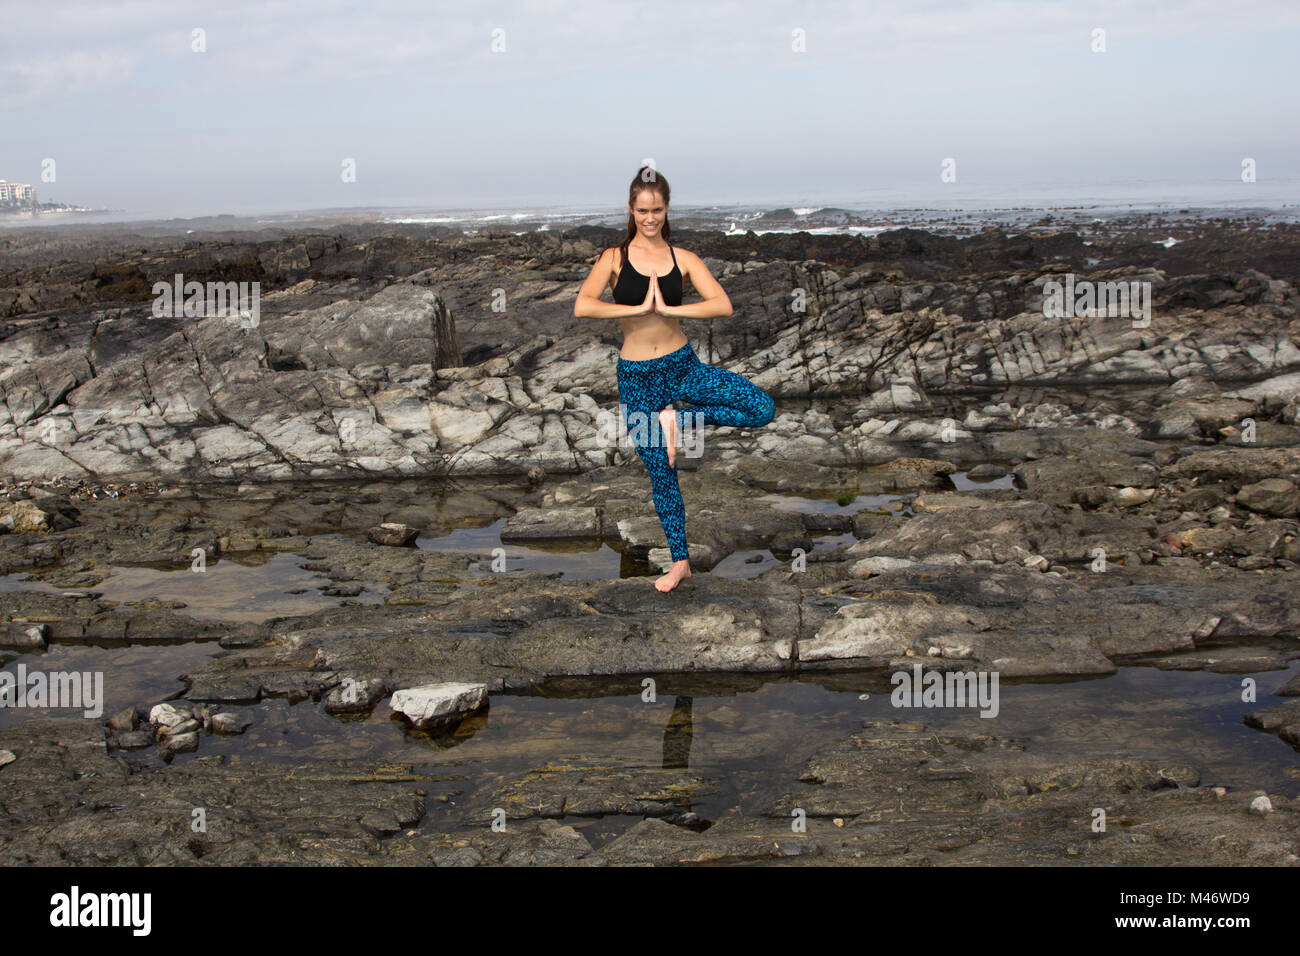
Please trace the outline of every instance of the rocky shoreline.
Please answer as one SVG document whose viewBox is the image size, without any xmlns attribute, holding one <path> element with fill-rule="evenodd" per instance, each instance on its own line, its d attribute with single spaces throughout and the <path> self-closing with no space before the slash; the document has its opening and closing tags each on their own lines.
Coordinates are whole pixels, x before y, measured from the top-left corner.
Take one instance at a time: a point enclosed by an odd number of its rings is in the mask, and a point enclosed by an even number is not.
<svg viewBox="0 0 1300 956">
<path fill-rule="evenodd" d="M 1168 224 L 1140 224 L 1099 235 L 982 233 L 964 240 L 906 229 L 871 237 L 682 235 L 727 287 L 735 316 L 685 328 L 702 360 L 742 372 L 777 399 L 777 419 L 764 429 L 711 429 L 700 457 L 678 457 L 694 568 L 705 572 L 753 550 L 774 560 L 754 577 L 702 573 L 662 596 L 642 577 L 567 579 L 557 572 L 487 571 L 494 549 L 410 547 L 415 534 L 502 518 L 501 545 L 608 547 L 647 570 L 669 558 L 636 455 L 600 439 L 602 419 L 616 404 L 617 330 L 572 318 L 572 296 L 611 230 L 464 237 L 371 227 L 304 236 L 148 240 L 143 250 L 97 238 L 78 249 L 62 237 L 1 248 L 0 575 L 32 575 L 0 591 L 7 647 L 31 668 L 46 647 L 207 640 L 225 651 L 186 674 L 165 734 L 148 699 L 99 720 L 31 719 L 0 728 L 6 790 L 0 859 L 8 863 L 164 863 L 609 864 L 737 862 L 937 864 L 1006 863 L 1296 865 L 1296 794 L 1201 784 L 1202 770 L 1117 741 L 1109 756 L 1049 752 L 993 726 L 939 729 L 908 712 L 823 743 L 770 800 L 703 820 L 693 806 L 720 785 L 706 773 L 583 756 L 529 767 L 442 814 L 466 788 L 436 759 L 392 766 L 356 759 L 278 765 L 205 753 L 210 735 L 255 725 L 270 700 L 316 702 L 339 722 L 383 711 L 393 693 L 439 681 L 484 684 L 491 695 L 528 695 L 558 683 L 710 673 L 828 681 L 912 670 L 996 672 L 1010 682 L 1111 675 L 1128 666 L 1246 676 L 1289 669 L 1300 655 L 1295 576 L 1300 557 L 1300 230 L 1197 223 L 1197 235 L 1165 247 Z M 383 599 L 257 622 L 199 618 L 165 602 L 122 604 L 99 589 L 122 566 L 188 567 L 199 552 L 214 572 L 240 558 L 291 553 L 345 598 L 381 591 Z M 262 281 L 261 323 L 151 318 L 148 286 L 177 272 L 199 281 Z M 1115 316 L 1044 318 L 1043 287 L 1070 275 L 1082 281 L 1150 283 L 1150 324 Z M 1261 696 L 1246 725 L 1300 750 L 1299 681 Z M 576 818 L 624 820 L 618 835 L 598 846 L 573 825 Z M 199 805 L 221 822 L 202 838 L 175 824 Z M 402 482 L 452 487 L 435 508 Z M 370 532 L 385 522 L 412 529 L 384 544 Z M 1096 807 L 1118 822 L 1102 834 L 1089 828 Z"/>
</svg>

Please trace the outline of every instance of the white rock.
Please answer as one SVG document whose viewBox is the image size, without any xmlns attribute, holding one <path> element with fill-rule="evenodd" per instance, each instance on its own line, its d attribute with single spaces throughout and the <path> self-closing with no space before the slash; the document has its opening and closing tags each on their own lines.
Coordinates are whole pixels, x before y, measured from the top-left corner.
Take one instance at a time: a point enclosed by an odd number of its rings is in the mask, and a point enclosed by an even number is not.
<svg viewBox="0 0 1300 956">
<path fill-rule="evenodd" d="M 1250 810 L 1255 813 L 1264 814 L 1272 812 L 1274 809 L 1271 802 L 1267 796 L 1258 796 L 1251 801 Z"/>
<path fill-rule="evenodd" d="M 487 684 L 459 682 L 442 682 L 397 691 L 393 694 L 390 702 L 393 709 L 405 715 L 419 728 L 452 719 L 479 708 L 488 702 Z"/>
<path fill-rule="evenodd" d="M 1147 502 L 1154 496 L 1156 489 L 1139 489 L 1132 487 L 1123 487 L 1113 491 L 1111 496 L 1113 503 L 1120 507 L 1130 507 Z"/>
<path fill-rule="evenodd" d="M 184 711 L 169 703 L 162 703 L 151 708 L 148 721 L 155 726 L 174 727 L 192 718 L 192 713 Z"/>
</svg>

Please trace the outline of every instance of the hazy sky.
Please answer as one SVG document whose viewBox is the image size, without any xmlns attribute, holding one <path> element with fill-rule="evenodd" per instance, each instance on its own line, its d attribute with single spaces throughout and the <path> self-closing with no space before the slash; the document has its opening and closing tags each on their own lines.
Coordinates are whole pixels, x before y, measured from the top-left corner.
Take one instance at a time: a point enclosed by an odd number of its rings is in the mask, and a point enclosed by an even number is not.
<svg viewBox="0 0 1300 956">
<path fill-rule="evenodd" d="M 492 204 L 618 206 L 640 161 L 651 157 L 673 185 L 675 204 L 745 201 L 867 201 L 882 195 L 941 196 L 940 163 L 952 156 L 961 188 L 1149 180 L 1239 185 L 1242 158 L 1256 159 L 1260 186 L 1300 177 L 1300 5 L 1293 0 L 1149 0 L 1145 2 L 886 0 L 879 2 L 557 2 L 443 3 L 426 0 L 154 2 L 0 2 L 0 178 L 34 183 L 42 199 L 176 215 L 370 205 L 438 206 Z M 42 160 L 54 159 L 56 182 L 41 182 Z M 342 182 L 343 160 L 356 160 L 356 182 Z M 1105 30 L 1105 52 L 1092 52 L 1095 28 Z M 203 29 L 206 52 L 194 52 L 194 29 Z"/>
</svg>

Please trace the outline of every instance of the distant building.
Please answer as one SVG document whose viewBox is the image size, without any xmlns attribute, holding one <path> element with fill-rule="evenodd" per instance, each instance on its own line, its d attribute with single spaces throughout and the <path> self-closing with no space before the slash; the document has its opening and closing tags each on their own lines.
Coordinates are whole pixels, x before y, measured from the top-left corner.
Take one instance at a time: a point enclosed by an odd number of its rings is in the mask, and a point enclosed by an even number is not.
<svg viewBox="0 0 1300 956">
<path fill-rule="evenodd" d="M 0 179 L 0 203 L 25 202 L 33 201 L 35 197 L 33 188 L 30 184 L 12 183 Z"/>
</svg>

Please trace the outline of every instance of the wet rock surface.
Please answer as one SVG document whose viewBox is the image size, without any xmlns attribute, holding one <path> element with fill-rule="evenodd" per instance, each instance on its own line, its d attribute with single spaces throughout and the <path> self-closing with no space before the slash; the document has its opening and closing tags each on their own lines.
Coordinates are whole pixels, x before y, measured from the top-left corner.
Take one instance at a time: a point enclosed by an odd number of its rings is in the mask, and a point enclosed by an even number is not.
<svg viewBox="0 0 1300 956">
<path fill-rule="evenodd" d="M 69 650 L 202 642 L 212 653 L 173 677 L 180 688 L 86 720 L 33 718 L 0 725 L 0 861 L 14 864 L 359 863 L 506 865 L 774 862 L 1295 865 L 1295 793 L 1203 786 L 1199 767 L 1117 739 L 1108 754 L 1051 752 L 1016 734 L 873 718 L 831 736 L 797 767 L 773 770 L 782 793 L 724 807 L 735 781 L 690 761 L 624 762 L 577 750 L 533 760 L 526 740 L 485 777 L 443 758 L 495 717 L 497 702 L 570 682 L 710 673 L 835 680 L 837 674 L 982 671 L 1021 680 L 1101 677 L 1133 664 L 1232 680 L 1289 668 L 1300 655 L 1296 568 L 1300 561 L 1300 440 L 1294 235 L 1247 239 L 1255 264 L 1222 265 L 1222 236 L 1124 260 L 1121 242 L 1081 250 L 1070 236 L 952 240 L 906 231 L 848 244 L 816 237 L 700 241 L 737 310 L 716 324 L 700 358 L 740 370 L 777 398 L 777 419 L 765 429 L 711 429 L 701 455 L 678 457 L 695 576 L 663 595 L 647 579 L 666 545 L 639 459 L 597 439 L 601 411 L 615 404 L 614 343 L 577 327 L 570 301 L 603 234 L 396 241 L 381 256 L 342 239 L 208 248 L 198 270 L 238 262 L 273 285 L 259 330 L 150 318 L 139 301 L 76 305 L 86 275 L 30 251 L 1 335 L 0 648 L 32 668 Z M 319 709 L 340 735 L 374 724 L 397 693 L 451 682 L 485 685 L 494 712 L 400 731 L 414 758 L 264 758 L 250 741 L 277 705 Z M 1045 280 L 1066 270 L 1151 281 L 1155 316 L 1149 329 L 1110 317 L 1048 323 L 1032 309 Z M 1243 718 L 1263 744 L 1300 750 L 1300 721 L 1283 686 Z M 281 591 L 316 592 L 305 605 L 258 615 L 244 573 L 285 576 Z M 474 290 L 491 280 L 529 304 L 494 320 L 476 317 Z M 129 572 L 188 579 L 183 596 L 118 591 Z M 605 576 L 566 576 L 570 555 L 609 552 L 617 563 Z M 145 277 L 196 253 L 166 248 L 121 275 Z M 554 550 L 554 570 L 521 570 L 513 549 Z M 781 299 L 795 286 L 810 290 L 808 314 L 790 315 Z M 498 275 L 500 249 L 528 255 L 529 265 Z M 458 352 L 437 330 L 455 315 Z"/>
</svg>

